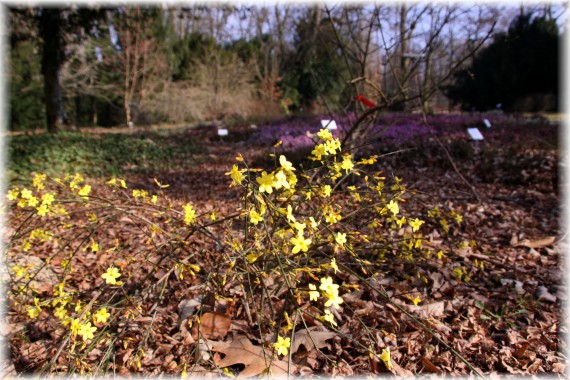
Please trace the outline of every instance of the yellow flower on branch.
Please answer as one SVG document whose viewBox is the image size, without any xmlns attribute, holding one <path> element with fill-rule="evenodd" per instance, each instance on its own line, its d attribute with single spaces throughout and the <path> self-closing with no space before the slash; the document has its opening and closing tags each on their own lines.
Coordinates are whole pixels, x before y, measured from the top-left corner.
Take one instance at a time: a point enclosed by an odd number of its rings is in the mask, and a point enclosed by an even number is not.
<svg viewBox="0 0 570 380">
<path fill-rule="evenodd" d="M 70 330 L 71 336 L 73 337 L 80 333 L 79 332 L 82 326 L 82 324 L 80 320 L 76 318 L 71 321 Z"/>
<path fill-rule="evenodd" d="M 90 185 L 86 185 L 78 191 L 78 195 L 83 197 L 86 198 L 89 194 L 91 190 L 91 186 Z"/>
<path fill-rule="evenodd" d="M 114 285 L 118 283 L 117 282 L 116 279 L 120 277 L 121 275 L 117 267 L 109 267 L 105 273 L 101 276 L 106 282 L 108 284 Z"/>
<path fill-rule="evenodd" d="M 335 321 L 334 316 L 328 309 L 325 309 L 324 313 L 325 313 L 324 315 L 319 317 L 319 319 L 329 322 L 331 325 L 336 326 L 337 326 L 337 322 Z"/>
<path fill-rule="evenodd" d="M 19 190 L 18 188 L 14 188 L 10 190 L 9 189 L 7 196 L 8 200 L 12 201 L 16 200 L 19 194 Z"/>
<path fill-rule="evenodd" d="M 82 336 L 83 340 L 85 341 L 89 339 L 93 339 L 94 338 L 94 334 L 93 334 L 97 329 L 95 326 L 91 327 L 91 322 L 87 322 L 83 324 L 82 324 L 77 333 L 77 334 Z"/>
<path fill-rule="evenodd" d="M 417 218 L 413 219 L 415 220 L 408 220 L 409 225 L 412 227 L 412 231 L 414 232 L 418 231 L 422 224 L 425 222 Z"/>
<path fill-rule="evenodd" d="M 47 177 L 45 174 L 39 173 L 40 174 L 35 174 L 32 180 L 32 186 L 40 190 L 46 187 L 43 182 L 44 181 L 45 181 Z"/>
<path fill-rule="evenodd" d="M 387 348 L 382 350 L 382 353 L 378 356 L 380 360 L 382 360 L 388 370 L 392 370 L 393 368 L 393 364 L 392 366 L 391 359 L 390 349 L 388 346 Z"/>
<path fill-rule="evenodd" d="M 196 220 L 196 213 L 193 207 L 190 203 L 188 203 L 183 206 L 184 216 L 184 223 L 187 225 L 193 224 Z"/>
<path fill-rule="evenodd" d="M 274 187 L 275 180 L 273 174 L 269 174 L 265 171 L 263 171 L 261 177 L 256 178 L 257 183 L 258 181 L 259 187 L 259 191 L 261 192 L 265 192 L 269 194 L 271 194 L 273 191 L 272 187 Z"/>
<path fill-rule="evenodd" d="M 354 163 L 352 162 L 352 158 L 350 154 L 345 154 L 343 157 L 343 161 L 340 167 L 346 171 L 346 174 L 354 168 Z"/>
<path fill-rule="evenodd" d="M 347 241 L 346 237 L 346 233 L 343 233 L 339 232 L 335 237 L 336 243 L 341 246 L 343 246 L 346 242 Z"/>
<path fill-rule="evenodd" d="M 93 319 L 94 323 L 104 323 L 106 322 L 110 315 L 108 312 L 105 307 L 104 307 L 100 309 L 93 315 Z"/>
<path fill-rule="evenodd" d="M 325 141 L 328 141 L 333 139 L 333 136 L 329 129 L 321 129 L 317 134 L 317 136 L 321 139 Z"/>
<path fill-rule="evenodd" d="M 232 178 L 234 186 L 235 185 L 241 185 L 241 184 L 245 178 L 243 174 L 243 170 L 239 170 L 238 166 L 234 164 L 231 171 L 224 174 L 226 175 L 230 175 L 231 179 Z"/>
<path fill-rule="evenodd" d="M 262 217 L 256 210 L 252 209 L 249 213 L 250 222 L 255 225 L 256 225 L 264 219 Z"/>
<path fill-rule="evenodd" d="M 280 171 L 274 175 L 274 182 L 273 186 L 277 189 L 283 188 L 288 189 L 290 189 L 290 185 L 288 181 L 287 177 L 284 172 L 285 171 Z"/>
<path fill-rule="evenodd" d="M 314 150 L 311 152 L 314 157 L 310 157 L 311 159 L 320 161 L 321 160 L 323 155 L 327 155 L 327 151 L 325 145 L 323 144 L 320 144 L 316 145 Z"/>
<path fill-rule="evenodd" d="M 309 295 L 309 299 L 312 301 L 317 301 L 319 296 L 319 292 L 317 290 L 315 285 L 313 284 L 309 284 L 309 290 L 310 288 Z"/>
<path fill-rule="evenodd" d="M 289 337 L 285 338 L 278 336 L 277 342 L 274 343 L 273 346 L 277 351 L 278 356 L 279 355 L 286 355 L 288 354 L 288 350 L 290 346 L 290 339 Z"/>
<path fill-rule="evenodd" d="M 397 215 L 399 212 L 399 207 L 397 201 L 391 200 L 387 206 L 386 206 L 388 210 L 392 212 L 393 215 Z"/>
<path fill-rule="evenodd" d="M 303 252 L 307 252 L 311 243 L 311 239 L 305 239 L 303 235 L 298 233 L 297 237 L 294 237 L 290 240 L 294 247 L 293 246 L 292 252 L 293 254 L 297 253 L 301 251 Z"/>
<path fill-rule="evenodd" d="M 283 155 L 281 155 L 279 159 L 280 164 L 283 169 L 287 171 L 294 171 L 296 170 L 293 166 L 291 162 L 287 161 L 286 157 Z"/>
</svg>

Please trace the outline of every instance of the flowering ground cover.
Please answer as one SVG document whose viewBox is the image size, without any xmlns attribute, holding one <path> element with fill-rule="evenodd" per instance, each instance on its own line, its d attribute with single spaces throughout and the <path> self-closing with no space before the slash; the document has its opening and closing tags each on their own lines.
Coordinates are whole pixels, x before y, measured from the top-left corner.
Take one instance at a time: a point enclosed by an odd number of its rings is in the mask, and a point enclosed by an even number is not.
<svg viewBox="0 0 570 380">
<path fill-rule="evenodd" d="M 71 133 L 60 136 L 19 136 L 8 142 L 12 153 L 5 236 L 9 306 L 5 320 L 10 360 L 16 373 L 218 376 L 298 375 L 365 375 L 476 374 L 507 373 L 521 375 L 565 372 L 561 303 L 566 299 L 561 262 L 563 243 L 559 237 L 558 126 L 507 115 L 486 116 L 494 126 L 485 130 L 481 115 L 429 116 L 427 126 L 418 115 L 383 115 L 371 125 L 367 144 L 350 155 L 340 142 L 351 118 L 337 120 L 338 132 L 321 131 L 320 117 L 283 119 L 267 123 L 231 126 L 228 137 L 218 137 L 215 128 L 186 128 L 130 134 Z M 487 139 L 478 143 L 468 140 L 465 128 L 478 126 Z"/>
</svg>

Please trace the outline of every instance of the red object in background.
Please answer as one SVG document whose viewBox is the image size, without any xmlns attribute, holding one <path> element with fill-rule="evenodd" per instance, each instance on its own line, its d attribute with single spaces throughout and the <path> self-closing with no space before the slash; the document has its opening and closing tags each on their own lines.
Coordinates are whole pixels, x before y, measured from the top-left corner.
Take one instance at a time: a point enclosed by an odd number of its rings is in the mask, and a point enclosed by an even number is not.
<svg viewBox="0 0 570 380">
<path fill-rule="evenodd" d="M 371 108 L 375 107 L 376 105 L 362 95 L 357 95 L 355 98 L 355 100 L 357 100 L 361 102 L 365 105 Z"/>
</svg>

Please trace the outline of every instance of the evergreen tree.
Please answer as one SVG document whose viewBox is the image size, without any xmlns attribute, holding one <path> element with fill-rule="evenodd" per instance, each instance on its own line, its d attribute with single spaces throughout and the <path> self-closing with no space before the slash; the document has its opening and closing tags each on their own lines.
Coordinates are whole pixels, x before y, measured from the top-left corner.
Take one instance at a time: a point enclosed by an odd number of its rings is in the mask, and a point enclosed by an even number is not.
<svg viewBox="0 0 570 380">
<path fill-rule="evenodd" d="M 540 17 L 533 18 L 530 13 L 518 17 L 511 23 L 508 32 L 496 35 L 493 43 L 484 49 L 475 57 L 471 66 L 455 74 L 455 84 L 447 88 L 447 95 L 456 103 L 460 103 L 465 110 L 475 109 L 480 110 L 494 109 L 500 103 L 505 110 L 532 111 L 552 108 L 539 99 L 549 96 L 553 98 L 554 107 L 556 107 L 559 90 L 558 86 L 559 70 L 558 64 L 559 36 L 558 28 L 555 21 Z M 528 99 L 533 97 L 536 99 L 533 104 Z"/>
</svg>

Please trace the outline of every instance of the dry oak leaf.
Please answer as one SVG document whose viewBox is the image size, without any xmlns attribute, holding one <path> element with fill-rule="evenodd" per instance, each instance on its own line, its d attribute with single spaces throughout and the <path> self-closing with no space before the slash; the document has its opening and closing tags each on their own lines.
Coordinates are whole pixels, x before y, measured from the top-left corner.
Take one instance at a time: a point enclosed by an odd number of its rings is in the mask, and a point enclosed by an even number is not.
<svg viewBox="0 0 570 380">
<path fill-rule="evenodd" d="M 197 340 L 200 333 L 205 339 L 223 339 L 231 328 L 231 319 L 223 314 L 211 312 L 207 312 L 202 314 L 199 320 L 199 323 L 194 323 L 191 330 L 193 340 Z"/>
<path fill-rule="evenodd" d="M 514 245 L 517 246 L 523 246 L 525 247 L 537 249 L 538 248 L 542 248 L 553 245 L 556 240 L 556 236 L 550 236 L 546 237 L 535 240 L 524 239 L 519 243 Z"/>
<path fill-rule="evenodd" d="M 234 340 L 229 342 L 207 341 L 209 348 L 213 351 L 225 354 L 224 358 L 216 361 L 216 365 L 221 368 L 227 367 L 237 364 L 242 364 L 246 367 L 239 373 L 238 377 L 243 378 L 259 375 L 266 372 L 269 367 L 271 376 L 276 377 L 280 377 L 285 376 L 289 373 L 293 373 L 296 369 L 295 365 L 284 360 L 279 360 L 274 356 L 272 360 L 273 353 L 269 350 L 266 350 L 262 347 L 253 345 L 247 337 L 243 336 L 237 336 Z"/>
<path fill-rule="evenodd" d="M 293 343 L 291 348 L 291 352 L 294 353 L 299 349 L 300 345 L 303 345 L 307 351 L 311 351 L 315 347 L 319 349 L 323 348 L 327 346 L 326 340 L 331 339 L 336 336 L 336 333 L 327 330 L 320 326 L 314 326 L 307 329 L 303 329 L 296 332 L 294 336 Z"/>
</svg>

